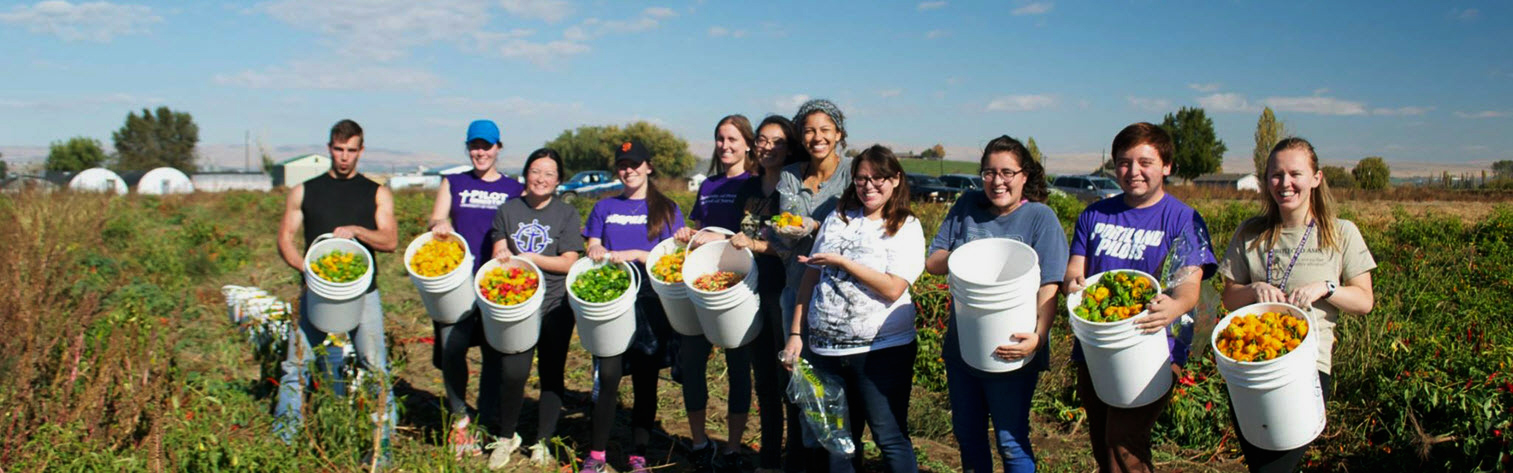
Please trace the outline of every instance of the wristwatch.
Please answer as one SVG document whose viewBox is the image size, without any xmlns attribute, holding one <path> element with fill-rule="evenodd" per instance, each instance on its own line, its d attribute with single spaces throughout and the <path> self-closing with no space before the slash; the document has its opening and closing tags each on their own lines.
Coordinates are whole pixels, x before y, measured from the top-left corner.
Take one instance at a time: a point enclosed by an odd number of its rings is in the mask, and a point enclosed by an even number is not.
<svg viewBox="0 0 1513 473">
<path fill-rule="evenodd" d="M 1338 284 L 1334 281 L 1330 280 L 1325 281 L 1327 292 L 1322 298 L 1325 300 L 1327 300 L 1333 296 L 1338 288 Z"/>
</svg>

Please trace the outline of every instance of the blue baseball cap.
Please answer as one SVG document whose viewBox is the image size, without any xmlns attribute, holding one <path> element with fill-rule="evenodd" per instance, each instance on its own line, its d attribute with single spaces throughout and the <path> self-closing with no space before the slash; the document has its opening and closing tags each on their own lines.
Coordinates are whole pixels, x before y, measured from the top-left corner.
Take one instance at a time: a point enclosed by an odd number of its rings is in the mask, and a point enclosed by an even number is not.
<svg viewBox="0 0 1513 473">
<path fill-rule="evenodd" d="M 471 122 L 468 128 L 467 133 L 466 143 L 481 139 L 493 144 L 500 143 L 500 131 L 496 124 L 490 120 L 476 120 Z"/>
</svg>

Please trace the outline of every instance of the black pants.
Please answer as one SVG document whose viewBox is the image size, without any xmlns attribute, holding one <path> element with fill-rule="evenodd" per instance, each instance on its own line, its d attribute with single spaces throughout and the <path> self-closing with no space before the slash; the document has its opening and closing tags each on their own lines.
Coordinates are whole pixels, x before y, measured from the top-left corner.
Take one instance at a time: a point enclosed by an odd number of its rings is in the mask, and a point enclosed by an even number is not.
<svg viewBox="0 0 1513 473">
<path fill-rule="evenodd" d="M 662 368 L 669 367 L 677 357 L 678 335 L 672 330 L 659 300 L 649 285 L 643 285 L 636 302 L 637 332 L 628 350 L 623 354 L 612 357 L 595 357 L 598 367 L 598 384 L 599 394 L 593 409 L 590 449 L 596 451 L 606 450 L 618 399 L 618 387 L 623 374 L 629 371 L 633 386 L 632 428 L 650 430 L 654 427 L 658 400 L 657 387 L 658 373 Z M 633 452 L 639 453 L 645 445 L 633 445 Z"/>
<path fill-rule="evenodd" d="M 544 312 L 541 331 L 536 350 L 538 361 L 537 371 L 540 381 L 540 413 L 537 433 L 538 441 L 548 441 L 554 436 L 563 403 L 565 392 L 565 364 L 576 322 L 570 306 L 560 299 L 553 307 Z"/>
<path fill-rule="evenodd" d="M 1235 427 L 1247 468 L 1254 473 L 1290 473 L 1297 470 L 1312 443 L 1293 449 L 1284 451 L 1267 450 L 1250 444 L 1239 431 L 1239 424 L 1231 403 L 1229 413 L 1231 422 Z M 1319 372 L 1318 374 L 1324 401 L 1327 405 L 1332 393 L 1332 377 L 1329 373 Z"/>
<path fill-rule="evenodd" d="M 762 320 L 763 326 L 757 338 L 746 347 L 750 355 L 760 420 L 760 447 L 759 468 L 776 469 L 782 467 L 784 414 L 788 406 L 784 394 L 788 381 L 788 372 L 778 360 L 778 353 L 783 349 L 786 339 L 783 326 L 779 291 L 761 294 L 758 317 Z M 788 441 L 789 456 L 798 457 L 798 449 L 802 448 L 801 429 L 791 431 Z M 799 418 L 793 417 L 795 427 L 802 427 L 796 422 Z"/>
</svg>

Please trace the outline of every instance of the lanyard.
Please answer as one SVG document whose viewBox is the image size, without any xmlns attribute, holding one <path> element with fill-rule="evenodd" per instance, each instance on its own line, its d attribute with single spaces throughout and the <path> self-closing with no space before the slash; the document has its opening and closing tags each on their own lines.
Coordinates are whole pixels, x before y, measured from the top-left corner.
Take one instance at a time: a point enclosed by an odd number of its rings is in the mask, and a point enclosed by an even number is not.
<svg viewBox="0 0 1513 473">
<path fill-rule="evenodd" d="M 1304 234 L 1297 247 L 1294 251 L 1288 264 L 1278 284 L 1273 284 L 1280 290 L 1285 291 L 1286 285 L 1291 273 L 1301 254 L 1314 228 L 1314 222 L 1310 221 Z M 1272 264 L 1275 250 L 1274 246 L 1267 251 L 1265 266 L 1267 271 L 1266 280 L 1267 284 L 1272 284 Z"/>
</svg>

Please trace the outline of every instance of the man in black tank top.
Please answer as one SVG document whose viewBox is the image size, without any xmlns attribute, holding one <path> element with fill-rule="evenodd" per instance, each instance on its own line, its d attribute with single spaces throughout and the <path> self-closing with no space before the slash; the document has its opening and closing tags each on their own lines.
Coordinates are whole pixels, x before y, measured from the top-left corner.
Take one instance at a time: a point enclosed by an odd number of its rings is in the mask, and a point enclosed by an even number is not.
<svg viewBox="0 0 1513 473">
<path fill-rule="evenodd" d="M 397 224 L 393 214 L 393 198 L 390 190 L 357 172 L 357 164 L 364 147 L 361 126 L 350 120 L 342 120 L 332 128 L 327 146 L 333 163 L 328 171 L 290 189 L 278 237 L 278 249 L 286 264 L 304 274 L 304 252 L 295 244 L 295 232 L 302 227 L 306 249 L 319 235 L 330 233 L 336 237 L 354 239 L 371 253 L 395 251 L 397 244 Z M 288 443 L 295 437 L 301 421 L 304 385 L 311 380 L 306 375 L 309 363 L 315 362 L 339 396 L 345 393 L 340 371 L 344 351 L 338 346 L 327 346 L 327 356 L 317 361 L 315 348 L 326 342 L 328 334 L 315 327 L 308 318 L 309 295 L 303 290 L 300 299 L 300 321 L 288 338 L 288 356 L 284 364 L 275 414 L 275 433 Z M 383 314 L 376 285 L 376 270 L 379 265 L 374 262 L 375 281 L 361 296 L 362 311 L 357 327 L 346 334 L 357 349 L 359 364 L 373 376 L 367 379 L 386 379 L 388 371 L 384 338 Z M 387 416 L 380 462 L 387 463 L 387 440 L 396 419 L 391 390 L 386 394 Z M 370 451 L 361 465 L 366 469 L 372 459 Z"/>
</svg>

